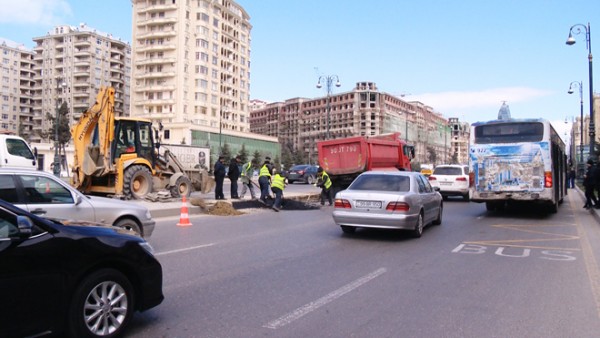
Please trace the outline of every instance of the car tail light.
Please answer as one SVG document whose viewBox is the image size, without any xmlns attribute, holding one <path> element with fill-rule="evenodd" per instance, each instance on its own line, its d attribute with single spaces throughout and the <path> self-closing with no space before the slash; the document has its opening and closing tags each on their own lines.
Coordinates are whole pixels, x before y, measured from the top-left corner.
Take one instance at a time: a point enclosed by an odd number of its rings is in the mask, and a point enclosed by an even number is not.
<svg viewBox="0 0 600 338">
<path fill-rule="evenodd" d="M 544 175 L 545 177 L 544 184 L 545 188 L 551 188 L 553 185 L 552 172 L 548 171 L 546 171 Z"/>
<path fill-rule="evenodd" d="M 458 177 L 457 176 L 456 181 L 466 182 L 468 180 L 464 177 Z"/>
<path fill-rule="evenodd" d="M 408 211 L 410 208 L 409 204 L 404 202 L 391 202 L 387 205 L 386 210 L 389 211 Z"/>
<path fill-rule="evenodd" d="M 435 176 L 431 176 L 431 175 L 427 178 L 431 181 L 437 180 L 437 178 Z"/>
<path fill-rule="evenodd" d="M 345 199 L 335 199 L 334 208 L 351 209 L 351 205 L 349 201 Z"/>
</svg>

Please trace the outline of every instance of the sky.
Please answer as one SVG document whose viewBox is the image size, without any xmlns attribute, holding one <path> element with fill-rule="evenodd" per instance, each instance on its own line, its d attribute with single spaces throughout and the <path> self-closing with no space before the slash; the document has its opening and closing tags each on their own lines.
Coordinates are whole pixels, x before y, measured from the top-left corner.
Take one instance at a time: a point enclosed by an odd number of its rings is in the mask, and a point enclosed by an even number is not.
<svg viewBox="0 0 600 338">
<path fill-rule="evenodd" d="M 426 104 L 447 118 L 456 117 L 463 121 L 472 122 L 495 119 L 502 102 L 508 103 L 513 118 L 545 118 L 551 121 L 563 139 L 568 142 L 566 131 L 574 118 L 580 116 L 580 102 L 578 86 L 572 96 L 567 93 L 571 82 L 583 82 L 584 115 L 589 115 L 589 62 L 584 25 L 590 24 L 592 51 L 600 51 L 600 34 L 600 4 L 599 0 L 431 0 L 425 1 L 389 0 L 236 0 L 250 16 L 252 26 L 250 93 L 251 98 L 272 102 L 298 97 L 314 98 L 327 95 L 325 89 L 315 87 L 320 76 L 337 76 L 342 84 L 339 88 L 333 87 L 332 93 L 350 92 L 358 82 L 374 82 L 380 91 Z M 131 0 L 0 0 L 0 37 L 33 48 L 32 38 L 43 36 L 58 24 L 77 25 L 81 23 L 131 42 Z M 564 44 L 573 25 L 582 29 L 573 46 Z M 600 60 L 595 58 L 596 74 L 600 74 Z M 594 81 L 596 92 L 600 92 L 600 84 Z"/>
</svg>

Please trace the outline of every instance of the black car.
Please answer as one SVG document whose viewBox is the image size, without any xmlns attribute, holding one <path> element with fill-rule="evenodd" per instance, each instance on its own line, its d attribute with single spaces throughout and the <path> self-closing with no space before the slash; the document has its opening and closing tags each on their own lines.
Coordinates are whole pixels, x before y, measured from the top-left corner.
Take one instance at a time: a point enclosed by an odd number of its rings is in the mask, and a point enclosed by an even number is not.
<svg viewBox="0 0 600 338">
<path fill-rule="evenodd" d="M 0 199 L 0 297 L 2 305 L 0 312 L 0 337 L 17 337 L 49 335 L 63 337 L 113 337 L 122 335 L 136 310 L 143 311 L 158 305 L 163 301 L 162 284 L 162 267 L 152 253 L 152 249 L 145 240 L 122 228 L 81 223 L 73 224 L 61 223 L 38 217 Z"/>
<path fill-rule="evenodd" d="M 288 181 L 290 184 L 296 182 L 301 182 L 307 184 L 314 184 L 316 181 L 318 166 L 312 165 L 294 165 L 289 171 L 288 177 Z"/>
</svg>

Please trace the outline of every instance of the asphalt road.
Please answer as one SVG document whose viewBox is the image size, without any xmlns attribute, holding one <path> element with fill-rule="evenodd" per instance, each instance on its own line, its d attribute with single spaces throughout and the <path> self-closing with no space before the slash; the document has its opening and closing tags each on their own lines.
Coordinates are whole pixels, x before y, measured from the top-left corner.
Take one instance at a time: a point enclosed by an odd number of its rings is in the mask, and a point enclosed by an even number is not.
<svg viewBox="0 0 600 338">
<path fill-rule="evenodd" d="M 163 267 L 165 301 L 159 307 L 135 315 L 128 337 L 577 337 L 599 337 L 600 326 L 600 227 L 591 214 L 583 209 L 580 196 L 570 193 L 556 215 L 543 215 L 533 209 L 512 209 L 502 213 L 486 211 L 484 204 L 468 203 L 459 199 L 446 201 L 442 226 L 427 227 L 422 239 L 413 239 L 407 234 L 392 231 L 360 230 L 352 235 L 344 235 L 332 222 L 330 206 L 319 210 L 276 212 L 269 210 L 251 212 L 241 216 L 192 216 L 192 227 L 176 227 L 177 217 L 159 219 L 156 230 L 150 240 Z"/>
</svg>

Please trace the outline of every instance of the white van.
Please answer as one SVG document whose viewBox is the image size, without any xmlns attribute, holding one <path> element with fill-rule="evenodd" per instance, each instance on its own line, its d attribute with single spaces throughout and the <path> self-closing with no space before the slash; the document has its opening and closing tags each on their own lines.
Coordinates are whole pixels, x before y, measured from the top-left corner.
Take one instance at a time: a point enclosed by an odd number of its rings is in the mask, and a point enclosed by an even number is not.
<svg viewBox="0 0 600 338">
<path fill-rule="evenodd" d="M 37 161 L 34 153 L 26 141 L 21 137 L 14 135 L 10 135 L 0 134 L 0 167 L 13 167 L 37 169 Z"/>
</svg>

